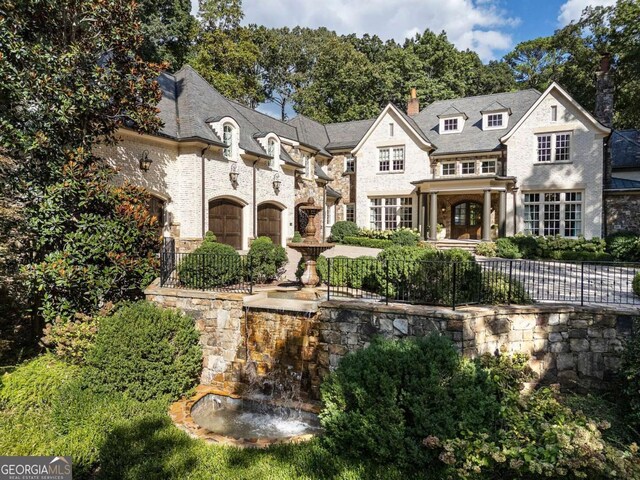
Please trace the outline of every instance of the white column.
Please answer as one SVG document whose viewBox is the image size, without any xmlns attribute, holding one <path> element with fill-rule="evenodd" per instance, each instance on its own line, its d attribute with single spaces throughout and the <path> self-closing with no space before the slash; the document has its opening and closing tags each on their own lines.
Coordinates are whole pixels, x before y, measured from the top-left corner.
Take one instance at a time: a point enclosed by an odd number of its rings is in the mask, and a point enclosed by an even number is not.
<svg viewBox="0 0 640 480">
<path fill-rule="evenodd" d="M 431 192 L 430 199 L 429 227 L 429 240 L 437 240 L 437 214 L 438 210 L 437 205 L 437 192 Z"/>
<path fill-rule="evenodd" d="M 483 206 L 482 227 L 482 241 L 490 241 L 491 237 L 490 233 L 491 225 L 491 190 L 487 188 L 484 192 Z"/>
</svg>

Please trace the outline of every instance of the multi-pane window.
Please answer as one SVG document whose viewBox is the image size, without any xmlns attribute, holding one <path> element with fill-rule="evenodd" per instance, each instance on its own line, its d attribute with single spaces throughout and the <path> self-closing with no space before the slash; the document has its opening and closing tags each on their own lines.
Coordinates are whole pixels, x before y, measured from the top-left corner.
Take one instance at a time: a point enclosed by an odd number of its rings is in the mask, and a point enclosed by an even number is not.
<svg viewBox="0 0 640 480">
<path fill-rule="evenodd" d="M 383 199 L 377 198 L 371 199 L 370 210 L 370 218 L 371 228 L 377 230 L 391 230 L 403 227 L 412 228 L 413 224 L 413 207 L 412 198 L 408 197 L 391 197 Z"/>
<path fill-rule="evenodd" d="M 475 174 L 475 162 L 471 161 L 472 162 L 461 162 L 461 173 L 464 175 L 471 174 Z"/>
<path fill-rule="evenodd" d="M 230 159 L 233 157 L 233 126 L 229 124 L 225 124 L 223 127 L 223 141 L 227 146 L 223 149 L 223 154 L 225 158 Z"/>
<path fill-rule="evenodd" d="M 270 157 L 269 162 L 269 167 L 272 168 L 274 167 L 275 163 L 276 147 L 276 143 L 274 139 L 269 139 L 267 152 Z"/>
<path fill-rule="evenodd" d="M 307 178 L 311 178 L 311 174 L 312 170 L 311 165 L 311 159 L 309 155 L 303 153 L 302 158 L 304 167 L 305 177 Z"/>
<path fill-rule="evenodd" d="M 551 134 L 542 134 L 537 136 L 537 159 L 539 162 L 570 161 L 570 145 L 571 133 L 553 133 Z"/>
<path fill-rule="evenodd" d="M 390 169 L 390 152 L 388 148 L 384 149 L 380 149 L 379 152 L 379 171 L 382 172 L 388 172 Z"/>
<path fill-rule="evenodd" d="M 345 207 L 345 220 L 348 221 L 355 222 L 355 204 L 346 204 Z"/>
<path fill-rule="evenodd" d="M 502 113 L 499 113 L 495 114 L 489 114 L 487 117 L 487 126 L 490 128 L 494 128 L 501 127 L 503 124 L 503 115 Z"/>
<path fill-rule="evenodd" d="M 583 197 L 582 192 L 549 192 L 545 193 L 524 193 L 524 211 L 525 233 L 535 235 L 560 235 L 568 237 L 575 237 L 582 234 L 582 225 Z"/>
<path fill-rule="evenodd" d="M 354 173 L 355 171 L 355 159 L 353 156 L 349 155 L 345 157 L 345 173 Z"/>
<path fill-rule="evenodd" d="M 393 148 L 392 171 L 403 171 L 405 162 L 404 155 L 404 147 L 397 147 Z"/>
<path fill-rule="evenodd" d="M 488 160 L 486 161 L 482 161 L 481 166 L 481 173 L 484 174 L 495 174 L 496 172 L 496 161 L 494 160 Z"/>
<path fill-rule="evenodd" d="M 457 131 L 458 129 L 458 118 L 453 118 L 449 119 L 444 119 L 443 126 L 444 124 L 444 131 Z"/>
<path fill-rule="evenodd" d="M 403 171 L 405 166 L 404 147 L 394 147 L 392 148 L 383 148 L 379 150 L 379 172 L 399 172 Z"/>
<path fill-rule="evenodd" d="M 455 162 L 452 162 L 448 163 L 443 163 L 442 166 L 442 176 L 452 176 L 456 174 L 456 164 Z"/>
</svg>

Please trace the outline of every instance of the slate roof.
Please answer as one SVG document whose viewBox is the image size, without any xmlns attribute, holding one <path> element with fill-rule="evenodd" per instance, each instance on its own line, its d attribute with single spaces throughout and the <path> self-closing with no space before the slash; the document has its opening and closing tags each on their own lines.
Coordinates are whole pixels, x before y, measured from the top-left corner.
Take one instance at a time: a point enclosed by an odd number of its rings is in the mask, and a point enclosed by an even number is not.
<svg viewBox="0 0 640 480">
<path fill-rule="evenodd" d="M 522 117 L 541 95 L 537 90 L 527 90 L 439 101 L 429 104 L 417 115 L 413 119 L 436 147 L 435 155 L 481 151 L 491 151 L 500 149 L 501 145 L 499 139 L 509 131 Z M 510 109 L 512 113 L 508 117 L 507 129 L 482 130 L 482 110 L 496 101 Z M 468 116 L 462 132 L 439 135 L 439 116 L 448 110 L 455 103 L 455 108 Z"/>
<path fill-rule="evenodd" d="M 317 162 L 314 162 L 315 168 L 314 167 L 314 172 L 316 176 L 319 180 L 326 181 L 328 182 L 333 180 L 333 178 L 326 174 Z"/>
<path fill-rule="evenodd" d="M 640 130 L 614 130 L 609 140 L 609 144 L 613 169 L 620 168 L 636 168 L 640 169 Z"/>
<path fill-rule="evenodd" d="M 326 151 L 324 147 L 329 144 L 329 138 L 326 129 L 324 125 L 303 115 L 298 115 L 286 123 L 295 128 L 297 132 L 299 142 L 306 145 L 319 149 L 320 153 L 328 157 L 332 157 L 330 153 Z"/>
<path fill-rule="evenodd" d="M 326 190 L 327 197 L 335 198 L 337 199 L 342 198 L 342 195 L 337 191 L 332 188 L 333 187 L 328 186 L 327 185 Z"/>
<path fill-rule="evenodd" d="M 327 124 L 325 127 L 330 141 L 325 148 L 328 150 L 334 150 L 354 148 L 376 120 L 376 118 L 363 120 Z"/>
<path fill-rule="evenodd" d="M 611 177 L 611 182 L 608 188 L 610 190 L 617 190 L 636 189 L 640 190 L 640 181 L 635 180 L 625 179 L 615 177 Z"/>
</svg>

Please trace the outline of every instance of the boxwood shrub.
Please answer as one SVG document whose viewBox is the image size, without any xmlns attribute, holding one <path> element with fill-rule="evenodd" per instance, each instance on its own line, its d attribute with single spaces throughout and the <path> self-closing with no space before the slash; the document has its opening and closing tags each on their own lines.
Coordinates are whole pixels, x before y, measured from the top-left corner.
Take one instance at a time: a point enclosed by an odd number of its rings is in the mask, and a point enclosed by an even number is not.
<svg viewBox="0 0 640 480">
<path fill-rule="evenodd" d="M 618 232 L 606 238 L 607 250 L 616 260 L 632 262 L 640 261 L 640 237 L 634 233 L 630 232 Z"/>
<path fill-rule="evenodd" d="M 396 245 L 392 240 L 380 239 L 374 239 L 365 237 L 351 236 L 344 236 L 342 243 L 346 245 L 350 245 L 382 249 Z"/>
<path fill-rule="evenodd" d="M 640 272 L 637 272 L 634 277 L 632 281 L 632 288 L 634 293 L 638 296 L 640 296 Z"/>
<path fill-rule="evenodd" d="M 184 258 L 178 267 L 179 278 L 184 287 L 202 289 L 233 284 L 241 279 L 244 269 L 242 258 L 234 248 L 226 244 L 216 243 L 214 234 L 207 234 L 202 244 L 191 254 Z"/>
<path fill-rule="evenodd" d="M 107 392 L 127 392 L 130 396 L 143 401 L 166 395 L 173 399 L 177 398 L 196 384 L 202 365 L 202 351 L 198 343 L 199 335 L 195 328 L 193 319 L 177 310 L 165 309 L 144 301 L 123 305 L 112 315 L 99 319 L 99 329 L 93 346 L 88 352 L 86 358 L 87 370 L 87 382 L 96 389 Z"/>
<path fill-rule="evenodd" d="M 247 258 L 247 265 L 254 280 L 259 283 L 265 283 L 277 279 L 282 272 L 282 269 L 288 260 L 285 249 L 279 245 L 275 245 L 269 237 L 259 237 L 252 242 Z"/>
<path fill-rule="evenodd" d="M 345 237 L 350 236 L 357 236 L 359 232 L 359 228 L 355 222 L 349 221 L 337 221 L 331 228 L 331 233 L 330 238 L 332 242 L 341 243 L 343 242 Z"/>
</svg>

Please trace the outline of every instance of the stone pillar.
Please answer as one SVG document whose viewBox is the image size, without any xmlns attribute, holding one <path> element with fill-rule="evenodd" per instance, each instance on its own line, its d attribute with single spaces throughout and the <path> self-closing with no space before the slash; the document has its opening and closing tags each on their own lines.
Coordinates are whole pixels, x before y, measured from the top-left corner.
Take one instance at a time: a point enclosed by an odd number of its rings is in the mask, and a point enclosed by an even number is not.
<svg viewBox="0 0 640 480">
<path fill-rule="evenodd" d="M 506 236 L 506 224 L 507 202 L 507 198 L 506 191 L 499 191 L 499 219 L 498 223 L 499 227 L 499 237 L 503 237 Z"/>
<path fill-rule="evenodd" d="M 482 241 L 491 241 L 491 190 L 487 188 L 484 192 L 483 204 L 482 227 Z"/>
<path fill-rule="evenodd" d="M 429 237 L 432 241 L 437 239 L 437 214 L 438 210 L 437 197 L 438 192 L 431 192 L 430 199 L 429 229 Z"/>
</svg>

